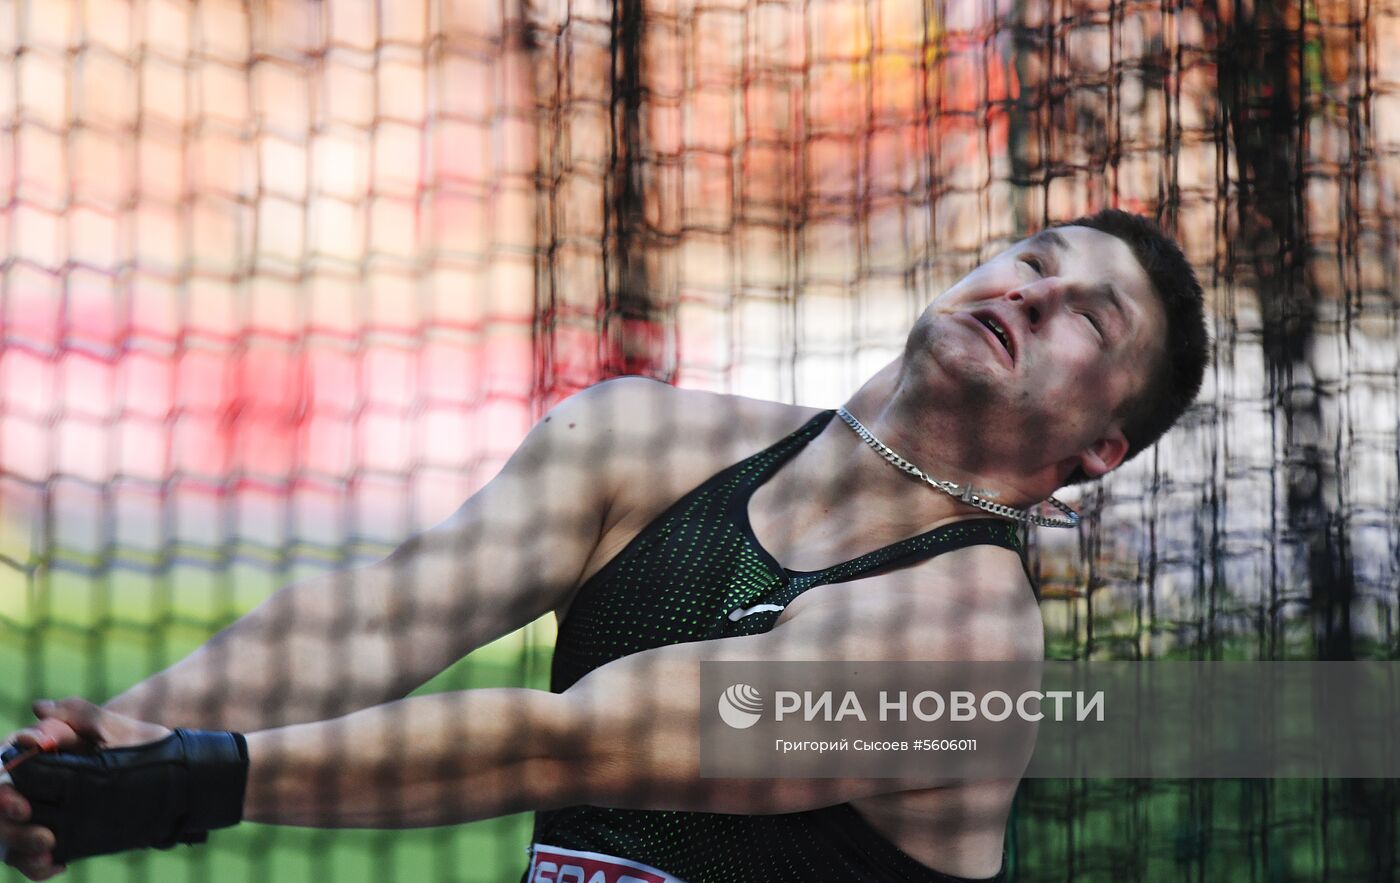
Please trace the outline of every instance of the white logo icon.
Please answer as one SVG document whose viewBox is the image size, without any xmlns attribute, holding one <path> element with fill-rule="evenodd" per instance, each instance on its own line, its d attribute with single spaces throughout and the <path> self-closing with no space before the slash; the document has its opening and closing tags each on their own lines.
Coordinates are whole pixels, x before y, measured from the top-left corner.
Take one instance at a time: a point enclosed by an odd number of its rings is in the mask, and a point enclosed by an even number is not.
<svg viewBox="0 0 1400 883">
<path fill-rule="evenodd" d="M 743 618 L 756 613 L 772 611 L 781 611 L 785 608 L 781 605 L 769 604 L 760 604 L 746 609 L 741 607 L 733 609 L 728 616 L 729 619 L 736 622 Z"/>
<path fill-rule="evenodd" d="M 763 707 L 762 697 L 757 689 L 747 684 L 737 684 L 726 689 L 720 698 L 718 706 L 721 719 L 729 726 L 736 729 L 747 729 L 759 721 Z"/>
</svg>

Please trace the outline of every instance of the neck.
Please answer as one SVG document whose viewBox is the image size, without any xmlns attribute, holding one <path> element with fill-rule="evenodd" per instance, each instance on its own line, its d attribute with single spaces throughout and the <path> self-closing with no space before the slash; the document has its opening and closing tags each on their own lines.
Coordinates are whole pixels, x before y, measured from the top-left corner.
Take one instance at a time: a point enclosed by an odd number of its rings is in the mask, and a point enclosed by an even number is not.
<svg viewBox="0 0 1400 883">
<path fill-rule="evenodd" d="M 1034 471 L 1019 471 L 1005 467 L 1014 457 L 998 455 L 998 446 L 982 434 L 977 426 L 966 426 L 970 419 L 956 403 L 930 401 L 926 391 L 920 393 L 920 400 L 914 403 L 903 382 L 898 358 L 867 381 L 845 406 L 880 441 L 933 478 L 963 485 L 972 484 L 985 499 L 1015 508 L 1027 508 L 1049 497 L 1060 484 L 1054 465 Z M 853 433 L 846 433 L 852 468 L 859 462 L 859 475 L 870 475 L 872 468 L 889 473 L 888 477 L 916 487 L 924 496 L 939 503 L 933 507 L 956 515 L 981 511 L 942 493 L 927 494 L 928 488 L 883 460 Z"/>
</svg>

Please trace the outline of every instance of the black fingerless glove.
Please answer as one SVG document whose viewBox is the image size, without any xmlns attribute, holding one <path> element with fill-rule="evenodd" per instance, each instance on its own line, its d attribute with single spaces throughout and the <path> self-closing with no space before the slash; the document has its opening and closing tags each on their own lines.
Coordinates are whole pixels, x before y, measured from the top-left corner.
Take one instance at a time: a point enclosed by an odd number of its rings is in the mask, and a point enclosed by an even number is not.
<svg viewBox="0 0 1400 883">
<path fill-rule="evenodd" d="M 86 857 L 148 847 L 168 848 L 180 843 L 203 843 L 209 830 L 235 825 L 241 821 L 248 770 L 248 754 L 244 737 L 237 733 L 178 729 L 164 739 L 143 745 L 102 750 L 92 754 L 40 754 L 22 763 L 10 773 L 16 788 L 32 804 L 32 823 L 51 829 L 57 838 L 53 861 L 59 864 Z M 6 762 L 19 753 L 13 746 L 0 753 L 0 762 Z"/>
</svg>

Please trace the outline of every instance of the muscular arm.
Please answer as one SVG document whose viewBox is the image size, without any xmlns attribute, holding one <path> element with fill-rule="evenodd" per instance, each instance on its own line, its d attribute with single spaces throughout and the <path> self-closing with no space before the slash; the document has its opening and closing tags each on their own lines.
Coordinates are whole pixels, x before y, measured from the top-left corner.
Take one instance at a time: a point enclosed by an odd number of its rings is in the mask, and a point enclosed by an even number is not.
<svg viewBox="0 0 1400 883">
<path fill-rule="evenodd" d="M 578 582 L 608 518 L 610 505 L 640 442 L 654 448 L 665 432 L 648 419 L 672 391 L 663 385 L 630 378 L 599 385 L 560 404 L 529 435 L 498 476 L 442 524 L 407 542 L 381 563 L 289 585 L 185 659 L 112 699 L 105 714 L 91 709 L 92 726 L 76 728 L 64 717 L 79 701 L 36 709 L 38 724 L 17 736 L 27 747 L 47 745 L 70 751 L 147 742 L 164 730 L 155 724 L 248 732 L 341 716 L 396 700 L 472 650 L 562 605 Z M 0 782 L 0 852 L 36 880 L 52 875 L 53 832 L 29 822 L 33 808 L 12 786 Z"/>
<path fill-rule="evenodd" d="M 248 730 L 332 717 L 400 698 L 466 654 L 554 609 L 574 586 L 601 531 L 613 479 L 611 454 L 621 418 L 640 380 L 606 383 L 568 399 L 536 426 L 499 474 L 442 524 L 407 541 L 390 556 L 371 566 L 323 575 L 285 587 L 185 659 L 112 699 L 107 708 L 126 715 L 173 725 Z"/>
<path fill-rule="evenodd" d="M 938 785 L 937 781 L 846 779 L 745 781 L 701 779 L 699 768 L 700 672 L 703 661 L 871 659 L 873 653 L 891 659 L 1039 659 L 1041 627 L 1033 606 L 988 597 L 985 609 L 940 623 L 922 614 L 920 602 L 901 595 L 881 604 L 868 592 L 858 606 L 837 601 L 812 605 L 767 634 L 669 646 L 629 656 L 599 668 L 562 695 L 515 689 L 481 690 L 416 698 L 361 711 L 340 719 L 251 734 L 248 742 L 252 766 L 245 812 L 249 820 L 278 824 L 369 827 L 430 826 L 581 803 L 630 808 L 755 813 L 799 811 L 881 793 Z"/>
</svg>

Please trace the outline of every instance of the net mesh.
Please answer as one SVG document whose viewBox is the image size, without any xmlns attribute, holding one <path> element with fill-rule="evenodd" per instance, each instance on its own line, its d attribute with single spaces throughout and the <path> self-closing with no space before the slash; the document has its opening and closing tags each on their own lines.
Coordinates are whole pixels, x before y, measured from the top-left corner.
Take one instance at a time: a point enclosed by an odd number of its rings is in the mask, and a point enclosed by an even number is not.
<svg viewBox="0 0 1400 883">
<path fill-rule="evenodd" d="M 1228 3 L 1118 2 L 686 2 L 276 2 L 12 3 L 0 9 L 0 189 L 6 194 L 0 360 L 0 634 L 0 705 L 18 723 L 34 695 L 108 696 L 176 659 L 286 582 L 382 556 L 407 534 L 438 521 L 495 472 L 544 408 L 607 375 L 638 372 L 690 387 L 831 407 L 899 353 L 911 322 L 934 295 L 1003 246 L 1051 221 L 1114 205 L 1158 217 L 1178 238 L 1206 284 L 1216 348 L 1201 400 L 1163 443 L 1081 495 L 1083 530 L 1031 537 L 1051 655 L 1063 658 L 1396 658 L 1400 572 L 1397 456 L 1396 188 L 1400 145 L 1400 8 L 1387 0 Z M 1034 782 L 1024 785 L 1011 831 L 1013 879 L 1391 879 L 1397 872 L 1396 788 L 1388 782 Z M 521 868 L 528 821 L 516 817 L 447 831 L 351 834 L 242 829 L 203 851 L 75 865 L 75 878 L 510 879 Z M 428 688 L 541 682 L 553 627 L 544 621 L 480 651 Z"/>
</svg>

